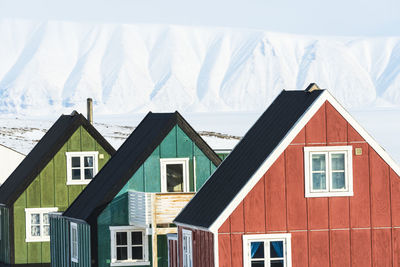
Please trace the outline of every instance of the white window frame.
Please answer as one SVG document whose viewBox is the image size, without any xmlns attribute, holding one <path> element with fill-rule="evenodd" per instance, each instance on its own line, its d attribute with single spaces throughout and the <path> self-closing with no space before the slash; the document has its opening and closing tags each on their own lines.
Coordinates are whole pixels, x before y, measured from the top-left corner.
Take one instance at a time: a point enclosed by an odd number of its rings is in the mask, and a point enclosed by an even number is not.
<svg viewBox="0 0 400 267">
<path fill-rule="evenodd" d="M 131 226 L 110 226 L 111 244 L 111 261 L 110 266 L 127 266 L 146 265 L 150 265 L 149 257 L 148 238 L 146 234 L 146 229 L 142 228 L 138 228 Z M 143 252 L 143 260 L 132 260 L 131 251 L 131 232 L 138 232 L 138 231 L 142 232 Z M 128 256 L 128 260 L 120 261 L 117 260 L 116 237 L 116 232 L 127 232 Z"/>
<path fill-rule="evenodd" d="M 174 164 L 182 164 L 183 166 L 183 192 L 189 192 L 189 158 L 161 158 L 160 160 L 161 180 L 161 192 L 167 193 L 167 172 L 166 174 L 167 168 L 166 170 L 167 165 Z M 174 192 L 169 192 L 169 193 L 173 193 Z"/>
<path fill-rule="evenodd" d="M 98 151 L 85 151 L 83 152 L 66 152 L 67 170 L 67 185 L 85 185 L 90 183 L 92 179 L 84 179 L 84 157 L 87 156 L 93 156 L 94 159 L 93 164 L 93 176 L 94 178 L 98 171 Z M 71 158 L 74 157 L 80 157 L 81 165 L 81 179 L 79 180 L 73 180 L 72 177 L 72 163 Z"/>
<path fill-rule="evenodd" d="M 42 234 L 44 233 L 43 228 L 43 215 L 46 213 L 57 212 L 59 208 L 55 207 L 53 208 L 26 208 L 25 211 L 25 215 L 26 235 L 26 242 L 49 242 L 50 240 L 50 236 L 43 236 Z M 40 231 L 41 235 L 39 236 L 32 236 L 31 233 L 31 214 L 38 214 L 36 213 L 40 214 Z"/>
<path fill-rule="evenodd" d="M 257 242 L 278 241 L 283 241 L 284 245 L 283 249 L 284 251 L 284 267 L 292 267 L 291 250 L 291 233 L 285 233 L 283 234 L 259 234 L 243 235 L 243 267 L 251 267 L 251 257 L 250 255 L 251 251 L 250 246 L 251 242 Z M 265 253 L 264 251 L 265 256 L 265 260 L 269 260 L 269 250 L 264 245 Z"/>
<path fill-rule="evenodd" d="M 70 239 L 71 257 L 71 261 L 77 263 L 79 262 L 79 243 L 78 239 L 79 237 L 77 224 L 73 222 L 71 222 L 70 225 Z M 74 235 L 75 232 L 75 243 L 73 237 Z"/>
<path fill-rule="evenodd" d="M 193 246 L 192 231 L 184 229 L 182 229 L 182 261 L 183 267 L 193 267 Z M 186 247 L 188 250 L 189 251 L 185 251 L 185 245 L 184 247 L 185 238 L 187 239 L 185 240 L 189 240 Z"/>
<path fill-rule="evenodd" d="M 352 146 L 318 146 L 316 147 L 304 147 L 304 160 L 305 182 L 305 197 L 330 197 L 349 196 L 353 196 L 353 178 L 352 155 Z M 326 154 L 326 181 L 327 189 L 323 190 L 312 190 L 312 162 L 311 158 L 313 154 Z M 331 163 L 330 164 L 331 159 L 330 155 L 339 152 L 344 153 L 345 157 L 345 177 L 346 189 L 332 189 L 332 179 L 331 175 L 332 171 L 330 167 Z"/>
</svg>

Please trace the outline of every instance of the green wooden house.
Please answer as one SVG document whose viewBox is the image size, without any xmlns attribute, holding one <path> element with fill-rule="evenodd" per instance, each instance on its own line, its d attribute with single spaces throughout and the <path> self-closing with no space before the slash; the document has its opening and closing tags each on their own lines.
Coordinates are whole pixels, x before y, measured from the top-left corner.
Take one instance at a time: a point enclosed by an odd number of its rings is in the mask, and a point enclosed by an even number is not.
<svg viewBox="0 0 400 267">
<path fill-rule="evenodd" d="M 51 252 L 52 266 L 168 266 L 167 234 L 176 233 L 176 227 L 171 222 L 221 162 L 218 156 L 193 129 L 178 112 L 172 113 L 150 113 L 142 121 L 111 159 L 66 211 L 61 215 L 50 216 L 51 226 Z"/>
<path fill-rule="evenodd" d="M 47 132 L 20 164 L 0 188 L 0 265 L 37 266 L 50 266 L 49 212 L 65 211 L 99 170 L 103 167 L 115 151 L 99 132 L 89 123 L 83 115 L 75 111 L 70 115 L 62 115 Z"/>
</svg>

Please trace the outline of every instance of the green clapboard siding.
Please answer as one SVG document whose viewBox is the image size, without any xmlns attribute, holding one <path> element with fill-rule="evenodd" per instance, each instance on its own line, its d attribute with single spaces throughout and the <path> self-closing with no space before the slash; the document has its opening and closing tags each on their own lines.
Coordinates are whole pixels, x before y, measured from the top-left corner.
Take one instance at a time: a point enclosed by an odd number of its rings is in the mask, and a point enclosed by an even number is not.
<svg viewBox="0 0 400 267">
<path fill-rule="evenodd" d="M 25 242 L 26 229 L 25 228 L 25 208 L 58 207 L 58 211 L 65 211 L 85 187 L 84 185 L 66 185 L 67 180 L 66 157 L 65 152 L 76 151 L 99 151 L 99 154 L 104 154 L 104 159 L 98 159 L 99 169 L 110 159 L 110 155 L 97 142 L 83 127 L 79 127 L 73 134 L 62 148 L 56 154 L 28 187 L 21 195 L 14 204 L 14 232 L 15 254 L 15 264 L 42 263 L 50 263 L 50 242 Z"/>
<path fill-rule="evenodd" d="M 189 158 L 189 183 L 191 191 L 195 191 L 194 185 L 196 184 L 196 191 L 200 188 L 216 168 L 216 167 L 208 158 L 183 131 L 179 126 L 175 126 L 132 177 L 112 201 L 99 216 L 97 220 L 98 224 L 98 253 L 99 267 L 109 266 L 111 255 L 109 226 L 129 225 L 128 216 L 128 203 L 121 202 L 121 197 L 126 196 L 127 190 L 134 190 L 144 192 L 161 192 L 161 181 L 160 158 Z M 159 266 L 167 266 L 167 241 L 166 236 L 158 236 L 158 260 Z M 151 236 L 149 236 L 149 259 L 151 262 Z M 116 209 L 117 207 L 125 212 Z"/>
<path fill-rule="evenodd" d="M 5 207 L 0 206 L 0 262 L 6 263 L 10 263 L 10 245 L 9 232 L 10 234 L 9 227 L 9 209 Z"/>
</svg>

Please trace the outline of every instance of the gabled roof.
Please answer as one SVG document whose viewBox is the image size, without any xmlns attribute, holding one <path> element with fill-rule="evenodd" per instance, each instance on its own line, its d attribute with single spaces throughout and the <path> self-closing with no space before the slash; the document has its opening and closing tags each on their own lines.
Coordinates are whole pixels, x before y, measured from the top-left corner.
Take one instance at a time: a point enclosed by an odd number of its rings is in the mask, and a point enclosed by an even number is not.
<svg viewBox="0 0 400 267">
<path fill-rule="evenodd" d="M 172 113 L 151 113 L 150 111 L 129 137 L 96 176 L 93 180 L 63 214 L 63 216 L 83 220 L 91 224 L 96 221 L 97 217 L 106 206 L 112 200 L 157 147 L 172 129 L 177 124 L 216 166 L 220 165 L 221 160 L 207 144 L 184 119 L 178 112 Z"/>
<path fill-rule="evenodd" d="M 324 103 L 328 101 L 360 135 L 382 158 L 399 176 L 400 168 L 380 145 L 364 130 L 327 90 L 321 90 L 310 85 L 305 91 L 283 91 L 274 101 L 247 133 L 242 140 L 207 181 L 194 197 L 175 219 L 176 224 L 202 229 L 216 233 L 219 228 L 276 160 Z"/>
<path fill-rule="evenodd" d="M 80 126 L 84 127 L 88 132 L 106 151 L 112 155 L 114 154 L 115 150 L 97 130 L 86 119 L 83 115 L 76 112 L 74 112 L 70 115 L 62 115 L 46 133 L 19 165 L 0 188 L 0 204 L 11 206 L 33 181 L 42 170 L 49 162 Z"/>
<path fill-rule="evenodd" d="M 300 91 L 282 91 L 279 95 L 251 128 L 228 156 L 176 218 L 174 222 L 196 226 L 208 229 L 247 183 L 262 164 L 281 142 L 291 129 L 306 111 L 324 91 L 322 90 L 316 90 L 312 92 Z"/>
</svg>

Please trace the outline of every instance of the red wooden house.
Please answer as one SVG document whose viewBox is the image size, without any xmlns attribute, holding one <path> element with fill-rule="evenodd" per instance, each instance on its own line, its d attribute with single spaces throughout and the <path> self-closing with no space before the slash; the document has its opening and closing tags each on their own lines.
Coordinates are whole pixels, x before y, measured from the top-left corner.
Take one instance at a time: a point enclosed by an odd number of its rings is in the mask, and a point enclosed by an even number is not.
<svg viewBox="0 0 400 267">
<path fill-rule="evenodd" d="M 319 89 L 314 83 L 304 91 L 283 91 L 274 101 L 186 207 L 182 211 L 174 221 L 178 226 L 178 267 L 210 267 L 264 266 L 287 267 L 400 266 L 400 168 L 385 151 L 349 114 L 328 91 Z"/>
</svg>

